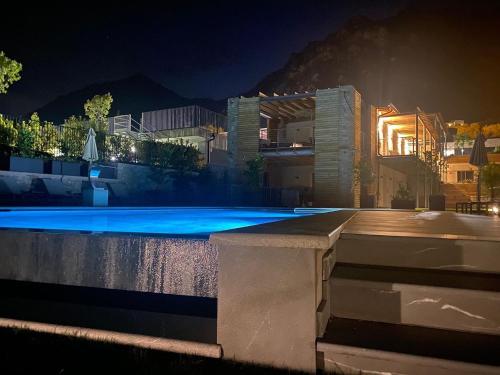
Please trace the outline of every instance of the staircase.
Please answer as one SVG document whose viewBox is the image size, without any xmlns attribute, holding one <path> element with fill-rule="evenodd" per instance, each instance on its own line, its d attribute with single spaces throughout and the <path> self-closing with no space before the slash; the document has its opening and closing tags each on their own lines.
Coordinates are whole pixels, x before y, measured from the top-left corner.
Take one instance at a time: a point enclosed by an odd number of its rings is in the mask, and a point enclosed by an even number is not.
<svg viewBox="0 0 500 375">
<path fill-rule="evenodd" d="M 500 264 L 497 260 L 500 253 L 500 242 L 488 241 L 460 241 L 444 238 L 428 238 L 391 235 L 366 235 L 342 234 L 337 244 L 337 261 L 329 283 L 332 315 L 324 335 L 317 342 L 318 367 L 324 371 L 345 374 L 500 374 Z"/>
<path fill-rule="evenodd" d="M 136 140 L 155 140 L 154 134 L 150 131 L 142 124 L 133 119 L 130 115 L 120 115 L 109 118 L 110 128 L 113 134 L 126 136 Z"/>
<path fill-rule="evenodd" d="M 472 200 L 476 200 L 476 194 L 477 184 L 473 183 L 468 183 L 452 184 L 446 183 L 441 185 L 442 191 L 446 198 L 446 207 L 455 209 L 456 203 L 461 202 L 467 202 Z"/>
</svg>

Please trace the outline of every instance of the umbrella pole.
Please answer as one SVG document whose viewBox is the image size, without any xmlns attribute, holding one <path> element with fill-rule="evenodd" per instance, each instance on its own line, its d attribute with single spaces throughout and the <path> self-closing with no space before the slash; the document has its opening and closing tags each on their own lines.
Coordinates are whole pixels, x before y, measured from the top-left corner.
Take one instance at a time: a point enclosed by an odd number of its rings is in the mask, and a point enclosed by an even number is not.
<svg viewBox="0 0 500 375">
<path fill-rule="evenodd" d="M 481 209 L 481 204 L 480 206 L 481 198 L 481 166 L 478 166 L 478 173 L 477 192 L 477 212 L 480 213 Z"/>
</svg>

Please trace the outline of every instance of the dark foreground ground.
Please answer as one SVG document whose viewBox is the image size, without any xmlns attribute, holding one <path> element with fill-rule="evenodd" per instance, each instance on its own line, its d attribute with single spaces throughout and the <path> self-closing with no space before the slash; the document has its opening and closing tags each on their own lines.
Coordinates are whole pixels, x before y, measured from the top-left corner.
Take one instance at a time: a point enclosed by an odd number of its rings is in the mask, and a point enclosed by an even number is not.
<svg viewBox="0 0 500 375">
<path fill-rule="evenodd" d="M 134 348 L 126 346 L 91 342 L 80 339 L 36 333 L 22 330 L 0 329 L 0 374 L 4 375 L 17 374 L 141 374 L 288 374 L 292 372 L 252 366 L 218 360 Z"/>
<path fill-rule="evenodd" d="M 213 299 L 77 287 L 4 280 L 0 280 L 0 317 L 53 324 L 82 327 L 208 343 L 216 343 L 216 312 L 217 301 Z M 21 374 L 83 374 L 87 375 L 118 374 L 288 374 L 290 372 L 218 360 L 136 348 L 128 346 L 89 341 L 84 339 L 32 332 L 25 330 L 0 328 L 0 375 Z"/>
</svg>

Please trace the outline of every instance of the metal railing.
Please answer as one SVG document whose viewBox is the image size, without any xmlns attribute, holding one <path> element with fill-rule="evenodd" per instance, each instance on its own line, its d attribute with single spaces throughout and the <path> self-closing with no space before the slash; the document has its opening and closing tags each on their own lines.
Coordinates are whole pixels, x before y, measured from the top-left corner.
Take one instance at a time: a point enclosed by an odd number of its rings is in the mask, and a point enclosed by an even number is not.
<svg viewBox="0 0 500 375">
<path fill-rule="evenodd" d="M 260 138 L 260 150 L 285 150 L 305 148 L 314 148 L 314 126 L 300 126 L 294 127 L 289 125 L 289 126 L 277 129 L 267 129 L 267 137 L 264 139 Z"/>
<path fill-rule="evenodd" d="M 476 201 L 472 201 L 468 202 L 456 202 L 456 213 L 475 214 L 484 214 L 482 215 L 497 214 L 498 216 L 498 212 L 500 204 L 499 202 L 491 201 L 480 202 Z"/>
</svg>

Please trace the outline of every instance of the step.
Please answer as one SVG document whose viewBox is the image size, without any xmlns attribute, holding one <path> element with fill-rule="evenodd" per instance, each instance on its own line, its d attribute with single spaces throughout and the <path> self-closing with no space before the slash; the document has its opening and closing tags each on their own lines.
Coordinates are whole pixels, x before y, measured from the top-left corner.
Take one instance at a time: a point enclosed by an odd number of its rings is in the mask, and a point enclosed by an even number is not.
<svg viewBox="0 0 500 375">
<path fill-rule="evenodd" d="M 500 357 L 497 352 L 500 347 L 500 336 L 480 334 L 474 334 L 436 329 L 336 318 L 332 318 L 329 323 L 325 335 L 317 341 L 317 368 L 328 373 L 334 372 L 338 374 L 413 374 L 419 375 L 500 374 Z"/>
<path fill-rule="evenodd" d="M 454 270 L 469 272 L 500 273 L 500 243 L 491 237 L 498 236 L 496 232 L 499 228 L 491 228 L 486 225 L 492 218 L 482 217 L 475 217 L 479 226 L 484 220 L 483 232 L 478 235 L 479 231 L 465 223 L 457 226 L 459 233 L 449 231 L 435 232 L 431 229 L 421 227 L 417 222 L 411 232 L 394 233 L 394 229 L 387 228 L 382 224 L 372 224 L 374 230 L 364 232 L 354 231 L 347 226 L 336 244 L 337 252 L 337 261 L 344 263 L 421 269 Z M 456 215 L 460 216 L 472 216 L 470 215 Z"/>
<path fill-rule="evenodd" d="M 366 266 L 337 263 L 330 280 L 330 293 L 332 297 L 331 312 L 336 317 L 437 328 L 451 330 L 500 335 L 500 275 L 453 271 L 408 269 L 399 268 Z"/>
</svg>

